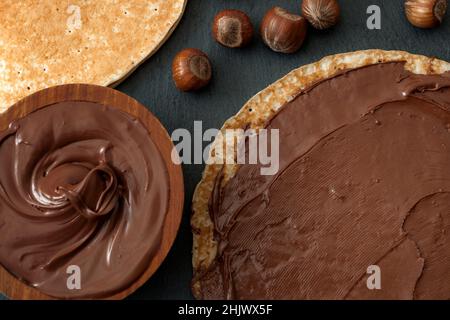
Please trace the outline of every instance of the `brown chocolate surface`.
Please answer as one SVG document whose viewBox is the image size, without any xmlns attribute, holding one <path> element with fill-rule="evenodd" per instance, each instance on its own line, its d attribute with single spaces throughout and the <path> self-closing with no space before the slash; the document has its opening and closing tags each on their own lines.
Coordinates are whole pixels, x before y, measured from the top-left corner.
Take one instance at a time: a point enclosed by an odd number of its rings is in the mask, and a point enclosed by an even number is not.
<svg viewBox="0 0 450 320">
<path fill-rule="evenodd" d="M 63 102 L 40 109 L 12 123 L 8 129 L 0 134 L 0 263 L 15 276 L 51 296 L 61 298 L 97 298 L 106 297 L 126 288 L 145 271 L 160 245 L 169 197 L 169 186 L 167 170 L 161 155 L 144 125 L 137 119 L 115 108 L 88 102 Z M 79 266 L 81 270 L 81 290 L 68 290 L 66 268 L 71 265 Z"/>
<path fill-rule="evenodd" d="M 402 63 L 385 63 L 342 72 L 330 79 L 325 80 L 302 92 L 268 121 L 266 128 L 280 129 L 280 171 L 274 176 L 260 176 L 260 165 L 242 165 L 232 179 L 222 188 L 219 174 L 210 202 L 210 212 L 218 245 L 217 257 L 209 269 L 201 271 L 196 275 L 201 284 L 201 298 L 272 299 L 450 299 L 450 291 L 450 154 L 450 75 L 415 75 L 405 71 Z M 381 267 L 381 290 L 369 290 L 366 285 L 367 269 L 371 264 Z"/>
</svg>

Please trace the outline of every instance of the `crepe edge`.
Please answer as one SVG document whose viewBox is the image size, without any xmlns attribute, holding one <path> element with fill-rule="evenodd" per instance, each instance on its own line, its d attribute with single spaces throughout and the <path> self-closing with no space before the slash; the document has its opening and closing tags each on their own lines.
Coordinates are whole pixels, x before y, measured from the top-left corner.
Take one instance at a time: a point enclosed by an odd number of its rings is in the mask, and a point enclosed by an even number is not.
<svg viewBox="0 0 450 320">
<path fill-rule="evenodd" d="M 120 84 L 129 76 L 140 66 L 156 53 L 166 42 L 170 37 L 178 26 L 181 21 L 183 16 L 186 9 L 187 4 L 188 0 L 183 0 L 183 5 L 178 17 L 176 19 L 172 26 L 169 29 L 166 34 L 156 47 L 152 48 L 142 59 L 123 75 L 110 80 L 104 85 L 109 87 L 114 88 Z"/>
</svg>

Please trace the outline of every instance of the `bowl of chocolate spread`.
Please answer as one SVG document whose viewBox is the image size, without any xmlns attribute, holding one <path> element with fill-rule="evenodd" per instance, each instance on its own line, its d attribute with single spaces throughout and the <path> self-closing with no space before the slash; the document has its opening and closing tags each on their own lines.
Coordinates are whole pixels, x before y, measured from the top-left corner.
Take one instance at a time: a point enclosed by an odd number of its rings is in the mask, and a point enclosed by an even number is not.
<svg viewBox="0 0 450 320">
<path fill-rule="evenodd" d="M 171 160 L 172 143 L 164 127 L 148 110 L 132 98 L 110 88 L 81 84 L 74 84 L 50 88 L 36 93 L 15 104 L 0 119 L 0 290 L 11 298 L 116 299 L 124 298 L 151 277 L 166 256 L 175 238 L 181 218 L 184 194 L 181 167 Z"/>
</svg>

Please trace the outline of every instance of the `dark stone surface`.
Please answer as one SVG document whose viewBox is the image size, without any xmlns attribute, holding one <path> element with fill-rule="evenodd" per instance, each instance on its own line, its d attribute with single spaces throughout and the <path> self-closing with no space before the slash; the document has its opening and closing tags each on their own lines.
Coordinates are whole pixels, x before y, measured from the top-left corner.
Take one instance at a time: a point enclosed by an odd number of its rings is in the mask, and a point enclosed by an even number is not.
<svg viewBox="0 0 450 320">
<path fill-rule="evenodd" d="M 203 120 L 203 128 L 220 128 L 225 120 L 236 113 L 249 98 L 290 71 L 302 65 L 316 61 L 327 55 L 364 49 L 404 50 L 408 52 L 434 56 L 450 62 L 450 11 L 442 27 L 431 30 L 419 30 L 410 25 L 404 15 L 403 0 L 340 0 L 342 14 L 340 24 L 331 30 L 320 32 L 310 29 L 307 40 L 299 52 L 291 55 L 276 54 L 263 45 L 257 32 L 253 42 L 249 47 L 242 49 L 229 49 L 221 46 L 212 40 L 210 30 L 213 17 L 219 10 L 227 8 L 240 9 L 248 13 L 257 30 L 266 10 L 276 5 L 299 13 L 301 1 L 285 0 L 266 0 L 262 1 L 250 0 L 189 0 L 184 17 L 172 36 L 160 50 L 120 85 L 118 89 L 132 96 L 148 107 L 161 121 L 170 133 L 177 128 L 185 128 L 192 132 L 195 120 Z M 191 259 L 191 249 L 192 239 L 189 223 L 193 191 L 201 176 L 203 165 L 183 165 L 186 194 L 184 216 L 177 239 L 169 255 L 159 270 L 146 284 L 130 297 L 130 299 L 191 299 L 190 282 L 192 274 Z M 185 47 L 197 47 L 209 55 L 214 67 L 213 80 L 210 86 L 198 93 L 182 93 L 176 90 L 171 78 L 171 61 L 176 53 Z M 366 26 L 367 7 L 372 4 L 380 5 L 382 13 L 382 30 L 368 30 Z"/>
</svg>

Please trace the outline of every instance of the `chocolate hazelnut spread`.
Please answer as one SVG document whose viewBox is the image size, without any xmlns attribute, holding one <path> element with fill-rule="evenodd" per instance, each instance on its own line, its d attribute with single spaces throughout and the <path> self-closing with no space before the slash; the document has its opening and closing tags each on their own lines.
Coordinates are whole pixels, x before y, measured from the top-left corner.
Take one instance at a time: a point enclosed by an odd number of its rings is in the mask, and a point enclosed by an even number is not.
<svg viewBox="0 0 450 320">
<path fill-rule="evenodd" d="M 201 285 L 200 299 L 450 299 L 450 74 L 436 75 L 416 75 L 404 70 L 404 63 L 396 62 L 368 66 L 340 72 L 332 78 L 324 80 L 299 93 L 296 98 L 282 107 L 266 124 L 266 128 L 280 129 L 280 169 L 275 176 L 260 175 L 260 165 L 241 165 L 232 179 L 222 187 L 222 174 L 218 175 L 210 202 L 210 213 L 218 246 L 217 258 L 208 269 L 200 271 L 196 276 Z M 381 289 L 369 290 L 367 268 L 374 265 L 381 269 Z"/>
<path fill-rule="evenodd" d="M 160 245 L 169 197 L 169 184 L 166 166 L 160 153 L 147 130 L 139 120 L 115 108 L 90 102 L 73 101 L 59 103 L 39 109 L 10 124 L 9 128 L 0 134 L 0 263 L 10 272 L 28 284 L 51 296 L 59 298 L 98 298 L 107 297 L 128 287 L 144 273 Z M 67 270 L 68 266 L 77 266 L 81 272 L 81 290 L 71 290 L 67 285 Z"/>
</svg>

